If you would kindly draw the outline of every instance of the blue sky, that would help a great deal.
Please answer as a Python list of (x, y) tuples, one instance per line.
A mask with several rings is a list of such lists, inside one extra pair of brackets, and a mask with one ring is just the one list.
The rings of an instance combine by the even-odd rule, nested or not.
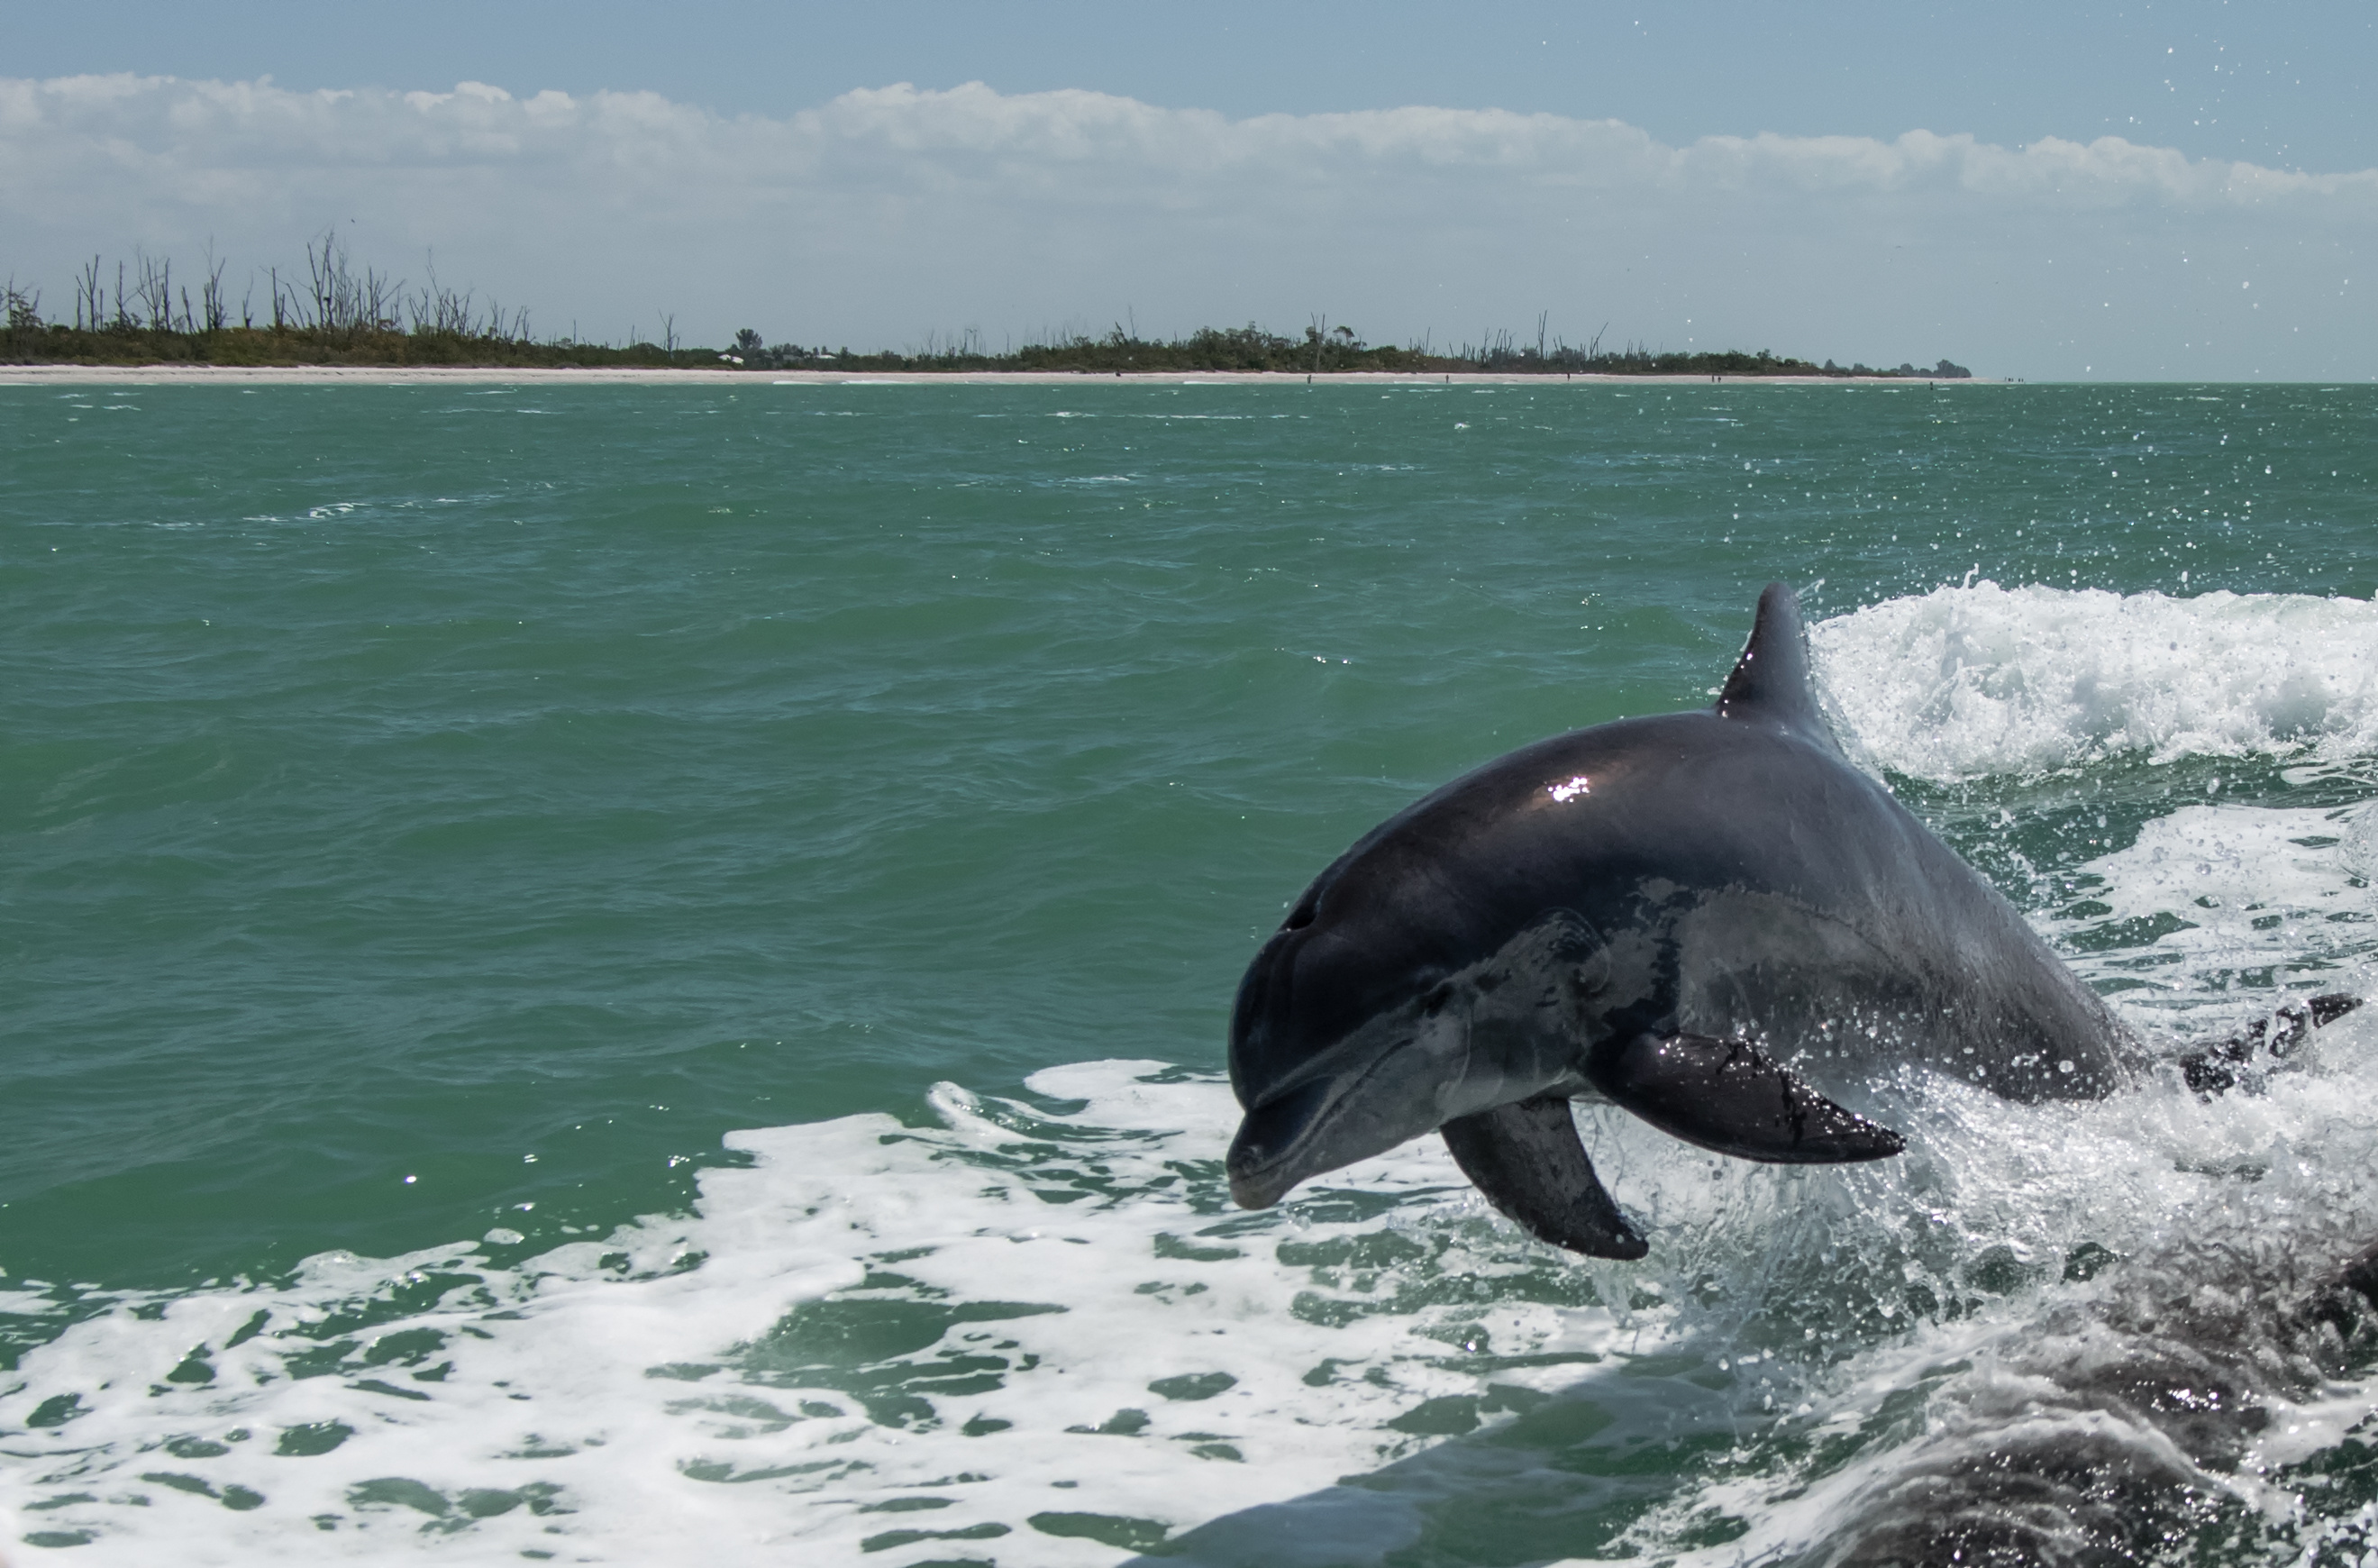
[[(0, 265), (63, 297), (70, 256), (215, 246), (241, 267), (289, 259), (303, 233), (342, 221), (358, 249), (407, 274), (434, 248), (441, 272), (534, 308), (541, 328), (617, 337), (670, 309), (697, 338), (752, 324), (770, 338), (897, 344), (971, 326), (994, 341), (1130, 314), (1159, 332), (1254, 318), (1291, 330), (1324, 309), (1382, 340), (1460, 337), (1553, 312), (1555, 331), (1686, 347), (1720, 343), (1892, 362), (1946, 355), (2005, 375), (2365, 377), (2378, 367), (2378, 340), (2352, 282), (2378, 233), (2377, 7), (2327, 4), (1662, 6), (684, 4), (159, 5), (0, 5), (0, 75), (22, 83), (114, 73), (265, 87), (234, 100), (162, 88), (18, 90), (0, 123)], [(509, 100), (451, 95), (462, 81), (501, 88)]]

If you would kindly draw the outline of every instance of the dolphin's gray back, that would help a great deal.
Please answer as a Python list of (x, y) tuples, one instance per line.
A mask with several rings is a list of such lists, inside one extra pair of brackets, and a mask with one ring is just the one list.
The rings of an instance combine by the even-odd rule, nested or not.
[(1634, 1030), (1757, 1039), (1820, 1085), (1845, 1085), (1892, 1063), (1922, 1061), (2016, 1099), (2103, 1095), (2120, 1080), (2122, 1031), (2103, 1002), (2054, 955), (2012, 905), (1840, 752), (1815, 701), (1795, 603), (1780, 585), (1761, 597), (1758, 627), (1713, 710), (1620, 721), (1538, 742), (1454, 781), (1375, 829), (1319, 877), (1299, 906), (1307, 919), (1320, 907), (1360, 915), (1316, 931), (1293, 965), (1319, 981), (1308, 1000), (1342, 1010), (1348, 1026), (1384, 1001), (1341, 977), (1368, 974), (1394, 986), (1432, 971), (1449, 980), (1499, 953), (1541, 950), (1548, 925), (1580, 933), (1572, 1020), (1584, 1043)]
[(2015, 1099), (2095, 1097), (2119, 1086), (2128, 1043), (2105, 1004), (2063, 965), (2013, 908), (1841, 751), (1818, 707), (1795, 599), (1780, 584), (1762, 594), (1755, 631), (1711, 710), (1609, 723), (1526, 746), (1449, 783), (1369, 833), (1316, 878), (1250, 964), (1234, 1006), (1230, 1062), (1233, 1088), (1247, 1113), (1227, 1159), (1235, 1200), (1263, 1208), (1301, 1182), (1440, 1128), (1458, 1163), (1496, 1207), (1536, 1236), (1592, 1256), (1637, 1258), (1648, 1244), (1600, 1185), (1568, 1114), (1567, 1097), (1602, 1098), (1679, 1139), (1746, 1160), (1832, 1163), (1887, 1158), (1905, 1140), (1854, 1108), (1908, 1065), (1933, 1067)]
[(2016, 1098), (2085, 1097), (2108, 1092), (2117, 1081), (2119, 1029), (2102, 1002), (2055, 957), (2018, 912), (1881, 789), (1824, 743), (1780, 730), (1747, 738), (1712, 713), (1624, 721), (1539, 743), (1467, 778), (1459, 789), (1415, 807), (1407, 830), (1344, 866), (1327, 896), (1390, 905), (1419, 894), (1436, 904), (1440, 936), (1447, 888), (1415, 884), (1403, 850), (1461, 841), (1467, 864), (1493, 866), (1497, 896), (1471, 902), (1447, 959), (1494, 952), (1555, 915), (1571, 917), (1601, 939), (1593, 983), (1604, 1033), (1626, 1028), (1762, 1038), (1783, 1056), (1803, 1056), (1816, 1082), (1872, 1062), (1925, 1060)]

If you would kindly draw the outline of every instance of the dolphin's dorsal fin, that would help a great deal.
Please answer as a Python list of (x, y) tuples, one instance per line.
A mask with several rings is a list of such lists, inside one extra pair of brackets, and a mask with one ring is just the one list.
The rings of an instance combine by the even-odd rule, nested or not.
[(1829, 745), (1833, 740), (1818, 706), (1810, 682), (1805, 634), (1795, 593), (1785, 584), (1771, 583), (1760, 595), (1753, 632), (1718, 698), (1715, 710), (1721, 718), (1779, 723)]

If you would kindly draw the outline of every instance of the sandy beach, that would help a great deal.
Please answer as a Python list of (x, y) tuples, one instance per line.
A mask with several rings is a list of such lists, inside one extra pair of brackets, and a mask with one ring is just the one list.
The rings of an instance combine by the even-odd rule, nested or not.
[(1101, 375), (1072, 372), (864, 372), (830, 370), (771, 371), (739, 369), (293, 366), (255, 368), (176, 365), (127, 367), (47, 364), (0, 367), (0, 385), (405, 385), (424, 383), (769, 385), (935, 384), (1076, 385), (1118, 381), (1167, 384), (1292, 384), (1419, 385), (1507, 384), (1747, 384), (1826, 385), (1853, 380), (1875, 384), (1976, 385), (2003, 383), (1978, 378), (1936, 381), (1921, 378), (1656, 375), (1348, 372), (1313, 378), (1291, 373), (1169, 371)]

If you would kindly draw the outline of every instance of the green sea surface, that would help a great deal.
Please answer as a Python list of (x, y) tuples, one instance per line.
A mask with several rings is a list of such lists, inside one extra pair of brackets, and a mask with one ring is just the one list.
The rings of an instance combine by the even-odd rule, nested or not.
[[(880, 1111), (919, 1123), (935, 1082), (1005, 1095), (1039, 1068), (1118, 1057), (1219, 1069), (1238, 973), (1303, 882), (1375, 822), (1468, 767), (1551, 731), (1707, 702), (1771, 578), (1797, 585), (1812, 621), (1976, 581), (2136, 594), (2378, 595), (2378, 391), (2303, 386), (1247, 385), (774, 385), (0, 386), (0, 1280), (164, 1293), (277, 1275), (326, 1250), (384, 1258), (509, 1225), (531, 1250), (695, 1203), (697, 1172), (738, 1162), (722, 1135)], [(2071, 796), (2137, 771), (2128, 760), (2060, 779), (1902, 790), (2026, 906), (2016, 869), (2080, 860)], [(60, 1333), (61, 1319), (6, 1319), (18, 1354)], [(2274, 762), (2230, 772), (2274, 802), (2288, 793)]]

